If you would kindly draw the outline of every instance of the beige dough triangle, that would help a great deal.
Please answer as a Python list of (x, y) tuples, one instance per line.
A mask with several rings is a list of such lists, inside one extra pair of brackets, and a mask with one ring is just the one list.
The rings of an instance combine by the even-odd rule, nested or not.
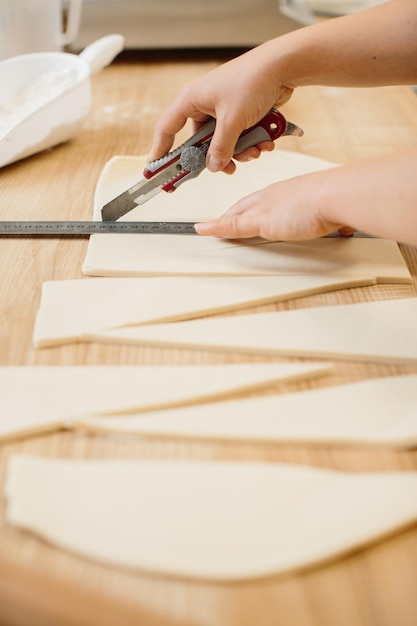
[(88, 333), (126, 326), (175, 321), (200, 317), (211, 314), (334, 290), (375, 283), (373, 278), (344, 278), (320, 276), (287, 276), (259, 277), (213, 277), (107, 278), (55, 281), (50, 281), (43, 284), (41, 301), (34, 328), (34, 346), (43, 347), (83, 340)]
[(75, 425), (92, 432), (104, 432), (156, 437), (170, 437), (259, 442), (281, 442), (350, 445), (376, 445), (410, 447), (417, 445), (417, 375), (408, 375), (369, 380), (315, 390), (226, 401), (136, 415), (86, 419)]
[(168, 324), (127, 328), (93, 334), (91, 340), (119, 343), (179, 347), (230, 352), (368, 361), (417, 364), (417, 298), (402, 298), (402, 299), (303, 309), (287, 311), (195, 320)]
[(108, 564), (169, 575), (218, 581), (245, 580), (283, 573), (317, 565), (375, 541), (417, 520), (417, 472), (346, 473), (273, 463), (161, 461), (78, 461), (45, 459), (22, 456), (12, 456), (8, 467), (6, 486), (8, 523), (33, 532), (55, 545)]
[[(309, 242), (286, 243), (267, 242), (260, 239), (241, 242), (188, 235), (100, 235), (91, 235), (82, 271), (88, 275), (107, 276), (250, 275), (332, 275), (350, 277), (373, 277), (379, 282), (411, 283), (411, 277), (396, 243), (388, 240), (351, 238), (326, 238)], [(233, 176), (215, 176), (206, 170), (196, 179), (189, 181), (172, 194), (162, 192), (121, 219), (145, 221), (203, 221), (221, 214), (240, 198), (273, 182), (304, 173), (334, 166), (334, 164), (307, 155), (276, 150), (249, 164), (241, 164)], [(145, 162), (144, 157), (115, 157), (106, 164), (98, 181), (94, 202), (94, 219), (101, 219), (100, 209), (108, 201), (138, 181), (138, 172), (142, 172)]]
[(51, 366), (23, 367), (0, 367), (0, 440), (22, 437), (70, 426), (73, 419), (89, 416), (105, 414), (109, 415), (174, 406), (223, 397), (234, 392), (260, 388), (275, 382), (316, 376), (329, 372), (330, 366), (289, 363), (251, 364), (200, 366), (97, 366), (55, 367)]

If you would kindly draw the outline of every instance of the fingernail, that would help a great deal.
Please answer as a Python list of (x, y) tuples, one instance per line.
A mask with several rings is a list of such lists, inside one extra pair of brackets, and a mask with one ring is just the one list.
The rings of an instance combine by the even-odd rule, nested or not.
[(219, 159), (211, 155), (208, 155), (207, 160), (207, 169), (212, 172), (217, 172), (223, 169), (224, 165), (224, 163)]
[(196, 223), (194, 226), (195, 229), (198, 234), (205, 234), (209, 229), (209, 228), (208, 224), (204, 223)]

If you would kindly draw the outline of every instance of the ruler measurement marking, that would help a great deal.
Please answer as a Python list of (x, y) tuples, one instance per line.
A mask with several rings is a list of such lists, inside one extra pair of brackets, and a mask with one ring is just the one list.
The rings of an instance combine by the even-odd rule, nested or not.
[(24, 235), (28, 236), (49, 235), (73, 235), (106, 234), (110, 233), (123, 234), (196, 234), (193, 222), (119, 222), (63, 221), (0, 221), (0, 235), (10, 235), (15, 236)]
[[(63, 236), (82, 237), (94, 234), (178, 234), (197, 235), (194, 222), (134, 222), (68, 221), (0, 221), (0, 236)], [(357, 230), (352, 237), (359, 238), (373, 238), (368, 234)], [(334, 232), (324, 237), (332, 237), (343, 238), (338, 232)]]

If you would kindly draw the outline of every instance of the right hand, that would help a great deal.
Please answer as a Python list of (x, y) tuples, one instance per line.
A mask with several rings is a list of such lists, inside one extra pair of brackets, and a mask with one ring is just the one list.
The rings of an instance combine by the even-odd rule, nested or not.
[[(284, 104), (291, 97), (293, 90), (278, 81), (274, 75), (273, 68), (276, 62), (269, 42), (260, 46), (222, 65), (185, 86), (164, 113), (155, 126), (153, 145), (148, 159), (152, 160), (162, 157), (172, 148), (176, 134), (185, 124), (188, 118), (193, 120), (195, 131), (210, 117), (216, 118), (216, 127), (207, 156), (207, 166), (210, 171), (224, 171), (231, 174), (235, 168), (232, 158), (235, 146), (241, 133), (255, 124), (267, 114), (271, 108)], [(241, 161), (257, 158), (262, 150), (272, 150), (274, 146), (273, 142), (265, 142), (247, 149), (235, 159)]]

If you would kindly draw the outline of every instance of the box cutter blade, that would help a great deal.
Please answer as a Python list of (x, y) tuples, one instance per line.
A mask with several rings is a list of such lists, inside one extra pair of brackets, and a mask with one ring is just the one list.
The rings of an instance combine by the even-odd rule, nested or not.
[[(103, 206), (101, 213), (103, 221), (115, 221), (139, 205), (143, 204), (162, 190), (169, 192), (173, 192), (184, 182), (199, 175), (206, 168), (206, 157), (215, 127), (215, 120), (211, 119), (183, 144), (163, 157), (148, 164), (144, 170), (144, 179), (139, 182)], [(266, 141), (273, 141), (284, 135), (291, 135), (302, 136), (303, 132), (301, 128), (286, 120), (278, 110), (272, 109), (261, 121), (242, 133), (235, 148), (235, 154), (239, 154), (248, 148)]]

